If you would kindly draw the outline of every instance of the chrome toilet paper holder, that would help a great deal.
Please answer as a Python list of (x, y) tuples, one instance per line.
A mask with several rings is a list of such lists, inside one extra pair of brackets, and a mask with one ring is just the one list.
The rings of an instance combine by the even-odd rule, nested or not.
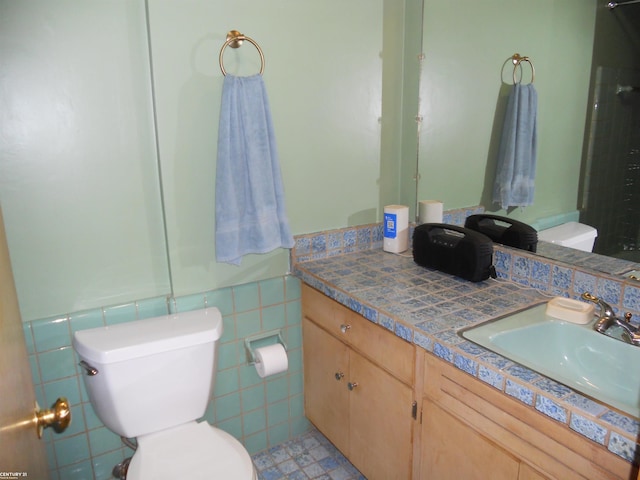
[[(251, 344), (264, 341), (268, 339), (276, 338), (277, 343), (281, 344), (287, 352), (287, 346), (283, 338), (281, 330), (273, 330), (245, 338), (245, 347), (248, 365), (253, 365), (256, 363), (255, 354), (255, 347)], [(268, 342), (264, 342), (259, 346), (265, 346), (271, 344)]]

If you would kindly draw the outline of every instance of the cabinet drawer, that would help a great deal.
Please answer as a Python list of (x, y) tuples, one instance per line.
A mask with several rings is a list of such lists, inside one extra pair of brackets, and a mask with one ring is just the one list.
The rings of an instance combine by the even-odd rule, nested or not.
[(348, 324), (348, 310), (343, 307), (337, 302), (331, 299), (324, 294), (306, 285), (302, 285), (302, 301), (303, 315), (313, 321), (333, 335), (345, 341), (344, 335), (340, 326)]
[(334, 336), (353, 348), (393, 375), (401, 381), (409, 385), (413, 383), (415, 356), (414, 346), (398, 337), (393, 333), (378, 325), (374, 324), (358, 314), (341, 305), (320, 292), (303, 284), (303, 314)]

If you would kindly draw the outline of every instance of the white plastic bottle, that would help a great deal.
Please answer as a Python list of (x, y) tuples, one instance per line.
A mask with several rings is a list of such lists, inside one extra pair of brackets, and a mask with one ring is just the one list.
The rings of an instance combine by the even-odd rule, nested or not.
[(392, 253), (400, 253), (408, 250), (408, 224), (409, 210), (407, 206), (401, 205), (389, 205), (384, 207), (384, 229), (383, 250)]

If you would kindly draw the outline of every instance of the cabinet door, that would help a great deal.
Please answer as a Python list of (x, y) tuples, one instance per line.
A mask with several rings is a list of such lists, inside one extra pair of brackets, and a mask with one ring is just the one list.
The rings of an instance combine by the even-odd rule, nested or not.
[(349, 455), (349, 413), (347, 379), (349, 367), (349, 352), (347, 347), (305, 317), (303, 321), (303, 336), (304, 342), (303, 355), (304, 371), (305, 413), (308, 419), (345, 455)]
[(357, 384), (350, 392), (350, 461), (370, 480), (406, 480), (411, 478), (412, 466), (412, 431), (413, 421), (412, 412), (413, 394), (411, 389), (360, 355), (352, 351), (350, 358), (350, 370), (349, 381), (352, 385)]
[(430, 401), (425, 399), (423, 405), (422, 447), (421, 464), (421, 478), (426, 479), (505, 480), (517, 480), (519, 473), (519, 461), (466, 425)]
[(546, 476), (543, 475), (536, 470), (525, 463), (521, 463), (519, 473), (518, 480), (548, 480)]

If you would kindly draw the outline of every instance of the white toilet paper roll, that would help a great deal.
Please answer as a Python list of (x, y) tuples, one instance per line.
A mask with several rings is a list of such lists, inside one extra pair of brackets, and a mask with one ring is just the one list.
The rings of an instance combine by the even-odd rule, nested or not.
[(255, 349), (255, 367), (258, 374), (261, 378), (283, 372), (288, 369), (288, 359), (286, 351), (280, 343), (271, 345)]
[(436, 200), (425, 200), (419, 202), (419, 209), (418, 222), (419, 224), (428, 223), (442, 223), (443, 219), (443, 202)]

